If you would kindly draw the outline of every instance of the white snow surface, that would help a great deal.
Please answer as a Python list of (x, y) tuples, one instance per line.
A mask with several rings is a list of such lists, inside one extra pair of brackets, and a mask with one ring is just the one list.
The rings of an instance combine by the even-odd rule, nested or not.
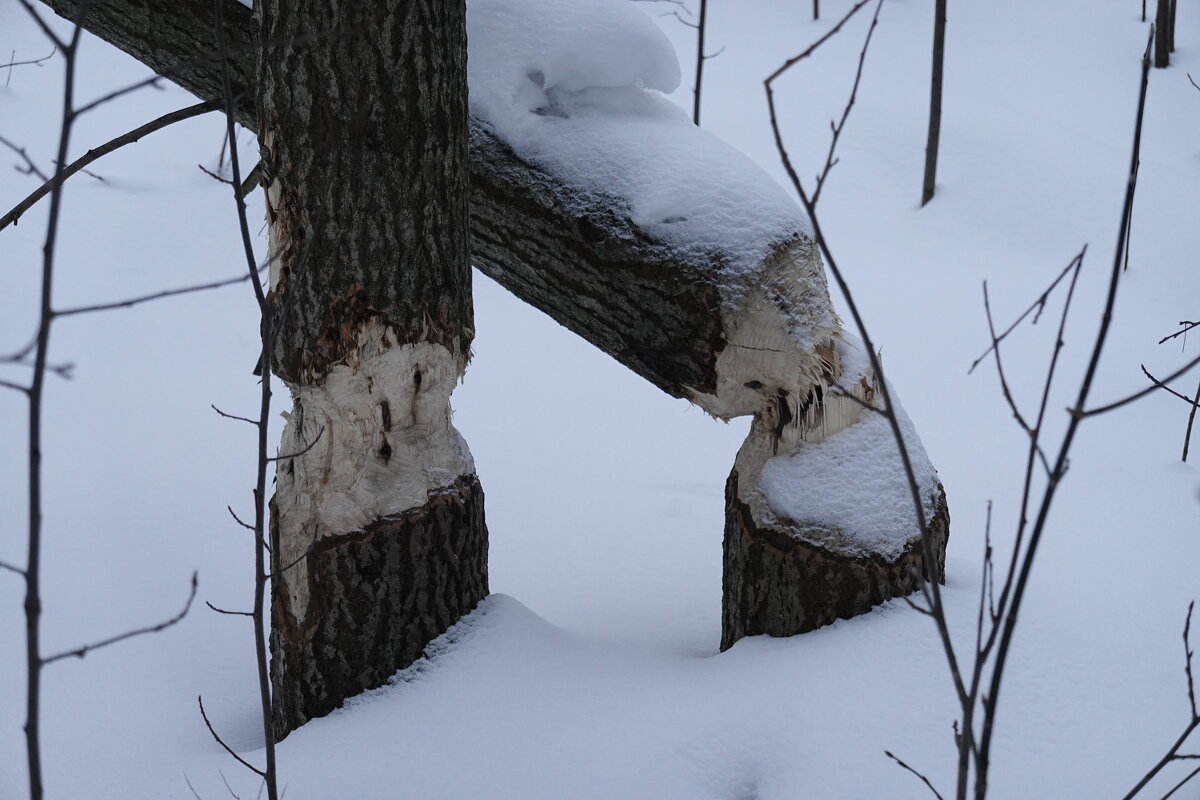
[[(839, 551), (855, 555), (879, 554), (892, 560), (900, 555), (911, 541), (921, 536), (910, 488), (891, 426), (882, 414), (864, 411), (859, 421), (817, 444), (803, 444), (795, 454), (775, 457), (764, 463), (758, 487), (772, 513), (785, 520), (830, 532), (839, 546)], [(894, 388), (888, 384), (899, 426), (921, 495), (927, 521), (936, 509), (937, 474)], [(847, 341), (838, 343), (843, 359), (842, 385), (851, 386), (868, 372), (869, 363), (861, 342), (847, 335)]]
[[(479, 274), (475, 279), (475, 358), (451, 401), (487, 495), (491, 598), (459, 633), (388, 686), (292, 734), (278, 749), (287, 800), (614, 800), (929, 800), (929, 789), (882, 754), (887, 749), (927, 776), (945, 798), (954, 796), (954, 692), (933, 623), (900, 602), (792, 639), (753, 637), (719, 653), (724, 484), (749, 422), (720, 423), (663, 393)], [(1089, 244), (1045, 425), (1050, 446), (1062, 434), (1101, 314), (1124, 193), (1146, 27), (1130, 0), (1017, 0), (955, 4), (948, 32), (938, 195), (918, 209), (927, 118), (932, 2), (887, 0), (820, 210), (824, 230), (948, 495), (952, 520), (943, 597), (959, 652), (973, 649), (988, 502), (993, 501), (992, 545), (1005, 556), (1017, 528), (1027, 445), (988, 365), (966, 372), (990, 341), (979, 288), (986, 278), (997, 323), (1005, 326), (1035, 299), (1085, 242)], [(247, 609), (253, 593), (253, 549), (225, 506), (244, 516), (252, 505), (254, 430), (210, 409), (253, 416), (257, 408), (258, 309), (248, 286), (241, 284), (104, 314), (67, 317), (54, 323), (50, 360), (75, 363), (74, 380), (48, 379), (44, 425), (43, 652), (50, 654), (170, 617), (182, 606), (193, 569), (200, 573), (198, 602), (179, 626), (46, 668), (41, 725), (48, 800), (195, 800), (185, 777), (203, 799), (257, 796), (260, 784), (213, 741), (197, 711), (198, 693), (223, 738), (254, 764), (263, 759), (250, 623), (204, 608)], [(1180, 634), (1200, 562), (1200, 439), (1180, 463), (1187, 405), (1163, 392), (1083, 423), (1047, 525), (1012, 645), (992, 751), (991, 798), (1074, 800), (1122, 797), (1175, 740), (1189, 716)], [(225, 123), (216, 113), (173, 126), (106, 157), (66, 184), (54, 301), (62, 309), (235, 276), (245, 268), (229, 191), (195, 168), (216, 168)], [(1196, 340), (1157, 345), (1178, 319), (1196, 319), (1200, 98), (1186, 76), (1200, 74), (1200, 36), (1181, 13), (1172, 67), (1152, 71), (1129, 263), (1092, 397), (1100, 405), (1146, 387), (1140, 364), (1161, 378), (1196, 354)], [(706, 64), (703, 124), (779, 179), (760, 80), (828, 30), (845, 4), (822, 3), (822, 20), (811, 21), (811, 3), (709, 2), (709, 47), (727, 49)], [(778, 86), (784, 136), (802, 175), (824, 164), (829, 120), (841, 114), (867, 25), (861, 14)], [(0, 570), (0, 798), (25, 798), (23, 582)], [(0, 132), (47, 169), (55, 153), (63, 66), (58, 59), (0, 72)], [(47, 202), (0, 234), (0, 355), (23, 348), (34, 331)], [(24, 566), (26, 399), (0, 388), (0, 561)], [(196, 99), (171, 86), (130, 94), (79, 119), (73, 156)], [(1023, 326), (1005, 341), (1006, 373), (1022, 410), (1035, 410), (1056, 331), (1057, 292), (1036, 328)], [(148, 71), (93, 37), (83, 37), (78, 92), (83, 102), (147, 77)], [(39, 59), (51, 49), (18, 3), (0, 2), (0, 58)], [(8, 209), (41, 183), (0, 150), (0, 209)], [(667, 16), (656, 20), (690, 64), (696, 33)], [(1192, 768), (1183, 761), (1151, 783), (1149, 797), (1159, 798)], [(28, 367), (0, 365), (0, 381), (27, 381)], [(243, 164), (256, 158), (252, 136), (243, 136)], [(654, 16), (676, 8), (639, 3)], [(1195, 373), (1174, 385), (1192, 393)]]
[(680, 85), (680, 68), (675, 52), (662, 30), (638, 7), (644, 4), (615, 0), (469, 0), (468, 11), (470, 109), (523, 158), (542, 167), (567, 186), (580, 214), (603, 198), (617, 198), (640, 228), (674, 245), (679, 254), (700, 264), (717, 263), (730, 278), (755, 269), (776, 245), (809, 229), (802, 210), (772, 178), (730, 145), (692, 124), (689, 115), (663, 96)]

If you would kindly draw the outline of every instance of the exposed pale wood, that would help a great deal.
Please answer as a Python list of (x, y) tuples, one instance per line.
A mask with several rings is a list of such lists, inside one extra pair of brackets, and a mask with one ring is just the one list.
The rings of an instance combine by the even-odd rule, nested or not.
[[(278, 737), (367, 688), (377, 686), (421, 655), (424, 646), (472, 608), (487, 592), (487, 539), (482, 495), (468, 448), (450, 424), (450, 394), (463, 373), (473, 334), (469, 256), (465, 0), (390, 0), (334, 6), (322, 0), (257, 0), (263, 46), (259, 74), (260, 138), (272, 253), (273, 371), (287, 383), (294, 401), (280, 451), (297, 455), (280, 460), (271, 517), (273, 723)], [(370, 48), (351, 36), (324, 35), (335, 30), (370, 31)]]

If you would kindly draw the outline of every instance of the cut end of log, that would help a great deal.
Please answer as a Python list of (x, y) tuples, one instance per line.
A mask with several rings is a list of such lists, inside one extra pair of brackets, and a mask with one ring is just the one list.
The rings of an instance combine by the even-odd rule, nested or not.
[(796, 238), (780, 246), (721, 312), (725, 341), (716, 361), (715, 391), (690, 390), (689, 399), (717, 418), (726, 419), (760, 413), (764, 408), (783, 401), (793, 406), (804, 403), (816, 388), (828, 384), (839, 372), (833, 360), (833, 343), (841, 327), (829, 301), (828, 288), (819, 255), (808, 238)]

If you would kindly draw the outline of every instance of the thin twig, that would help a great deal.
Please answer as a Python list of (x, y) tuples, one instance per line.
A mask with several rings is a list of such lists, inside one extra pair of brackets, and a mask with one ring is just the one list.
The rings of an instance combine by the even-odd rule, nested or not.
[(13, 51), (8, 64), (0, 65), (0, 69), (8, 69), (5, 84), (5, 89), (10, 86), (12, 72), (12, 68), (16, 66), (31, 65), (35, 65), (41, 67), (43, 62), (53, 57), (57, 52), (57, 47), (55, 47), (50, 54), (44, 57), (36, 59), (21, 61), (13, 60), (17, 51)]
[(938, 800), (945, 800), (932, 784), (928, 778), (906, 763), (889, 751), (885, 750), (885, 755), (891, 759), (901, 767), (911, 773), (923, 782)]
[[(1102, 406), (1085, 410), (1074, 408), (1068, 410), (1074, 417), (1085, 418), (1110, 412), (1120, 408), (1144, 397), (1158, 389), (1158, 385), (1152, 385), (1147, 388), (1116, 401)], [(1200, 355), (1160, 381), (1166, 383), (1174, 380), (1186, 374), (1200, 362)]]
[[(216, 109), (220, 105), (215, 101), (206, 101), (162, 116), (114, 138), (103, 144), (90, 150), (58, 173), (57, 180), (65, 180), (106, 155), (124, 146), (138, 141), (143, 137), (178, 122), (195, 117)], [(11, 224), (16, 224), (20, 216), (51, 191), (53, 187), (53, 181), (43, 176), (43, 184), (0, 218), (0, 231)]]
[(1172, 789), (1162, 796), (1161, 800), (1167, 800), (1186, 784), (1188, 783), (1200, 773), (1200, 767), (1196, 767), (1176, 784)]
[[(212, 404), (209, 404), (211, 408), (222, 417), (234, 420), (246, 422), (257, 427), (260, 423), (260, 421), (230, 414), (223, 411), (219, 408)], [(248, 276), (244, 276), (241, 280), (248, 280)]]
[(6, 562), (0, 561), (0, 569), (7, 570), (23, 577), (26, 575), (24, 570)]
[(233, 615), (253, 617), (253, 612), (234, 611), (222, 609), (213, 605), (211, 602), (205, 601), (205, 604), (212, 610), (218, 613), (226, 615)]
[(227, 509), (232, 517), (238, 524), (244, 528), (254, 531), (255, 530), (255, 526), (246, 523), (238, 517), (231, 507), (227, 505)]
[(1076, 261), (1073, 260), (1046, 289), (1007, 329), (998, 336), (992, 345), (973, 361), (968, 373), (972, 373), (987, 357), (995, 346), (1006, 339), (1031, 313), (1035, 313), (1033, 324), (1036, 324), (1041, 313), (1044, 309), (1050, 295), (1060, 282), (1077, 266)]
[(208, 717), (204, 708), (201, 696), (198, 696), (198, 702), (203, 721), (216, 742), (230, 754), (234, 759), (253, 772), (261, 777), (265, 777), (265, 773), (245, 760), (224, 742), (215, 730)]
[(1177, 324), (1181, 326), (1180, 330), (1159, 340), (1158, 344), (1162, 344), (1168, 341), (1176, 338), (1180, 336), (1184, 336), (1193, 329), (1200, 326), (1200, 321), (1181, 321)]
[(976, 779), (978, 788), (985, 793), (991, 741), (1005, 668), (1026, 587), (1057, 489), (1065, 472), (1069, 454), (1081, 421), (1087, 415), (1084, 411), (1107, 339), (1113, 315), (1120, 278), (1128, 219), (1132, 212), (1133, 193), (1136, 185), (1136, 165), (1139, 159), (1150, 66), (1150, 49), (1153, 43), (1153, 25), (1144, 54), (1131, 158), (1125, 197), (1105, 303), (1100, 325), (1074, 407), (1055, 462), (1054, 469), (1048, 481), (1018, 576), (1016, 580), (1012, 600), (1004, 614), (1003, 631), (999, 639), (988, 692), (984, 699), (984, 722), (979, 744)]
[(1200, 406), (1200, 384), (1198, 384), (1195, 399), (1193, 402), (1192, 408), (1189, 414), (1187, 426), (1185, 432), (1182, 456), (1182, 461), (1186, 462), (1188, 457), (1192, 433), (1197, 411)]
[(1144, 365), (1140, 365), (1143, 373), (1156, 387), (1164, 390), (1170, 394), (1182, 400), (1190, 406), (1195, 407), (1197, 403), (1191, 398), (1171, 388), (1151, 374)]
[(126, 632), (109, 638), (68, 651), (41, 659), (42, 666), (70, 657), (84, 658), (89, 652), (103, 648), (134, 637), (158, 632), (173, 626), (181, 621), (188, 613), (196, 596), (198, 583), (197, 575), (194, 571), (191, 581), (191, 589), (184, 607), (178, 614), (160, 623)]
[(236, 800), (240, 800), (240, 797), (233, 791), (224, 775), (222, 770), (218, 769), (218, 772), (227, 790), (232, 797)]
[(22, 158), (26, 165), (24, 169), (16, 167), (17, 171), (26, 174), (34, 175), (44, 181), (51, 180), (40, 169), (28, 154), (25, 148), (19, 146), (2, 136), (0, 136), (0, 144), (4, 145), (13, 151)]
[(187, 773), (183, 773), (184, 778), (187, 785), (193, 796), (197, 800), (203, 800), (190, 782), (190, 780), (186, 774)]
[(276, 462), (296, 458), (303, 455), (312, 450), (319, 441), (325, 430), (323, 425), (319, 430), (315, 438), (301, 450), (297, 452), (279, 456), (268, 458), (267, 462)]
[(132, 307), (145, 303), (171, 297), (218, 289), (250, 280), (250, 276), (242, 274), (238, 276), (207, 283), (156, 292), (122, 300), (86, 306), (75, 307), (54, 311), (54, 317), (63, 317), (82, 314), (100, 312)]

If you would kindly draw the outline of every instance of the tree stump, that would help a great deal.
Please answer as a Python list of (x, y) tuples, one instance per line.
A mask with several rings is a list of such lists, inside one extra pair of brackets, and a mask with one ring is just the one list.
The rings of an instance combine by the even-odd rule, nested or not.
[(757, 523), (749, 506), (738, 499), (738, 475), (735, 467), (726, 484), (726, 519), (723, 550), (722, 652), (743, 637), (764, 634), (781, 637), (807, 632), (835, 621), (863, 614), (887, 600), (916, 592), (925, 580), (944, 582), (944, 560), (949, 528), (949, 517), (944, 492), (940, 492), (935, 516), (930, 521), (931, 546), (936, 558), (931, 563), (926, 559), (923, 542), (918, 538), (911, 542), (897, 559), (891, 561), (876, 554), (853, 557), (827, 550), (802, 538), (820, 531), (791, 530)]

